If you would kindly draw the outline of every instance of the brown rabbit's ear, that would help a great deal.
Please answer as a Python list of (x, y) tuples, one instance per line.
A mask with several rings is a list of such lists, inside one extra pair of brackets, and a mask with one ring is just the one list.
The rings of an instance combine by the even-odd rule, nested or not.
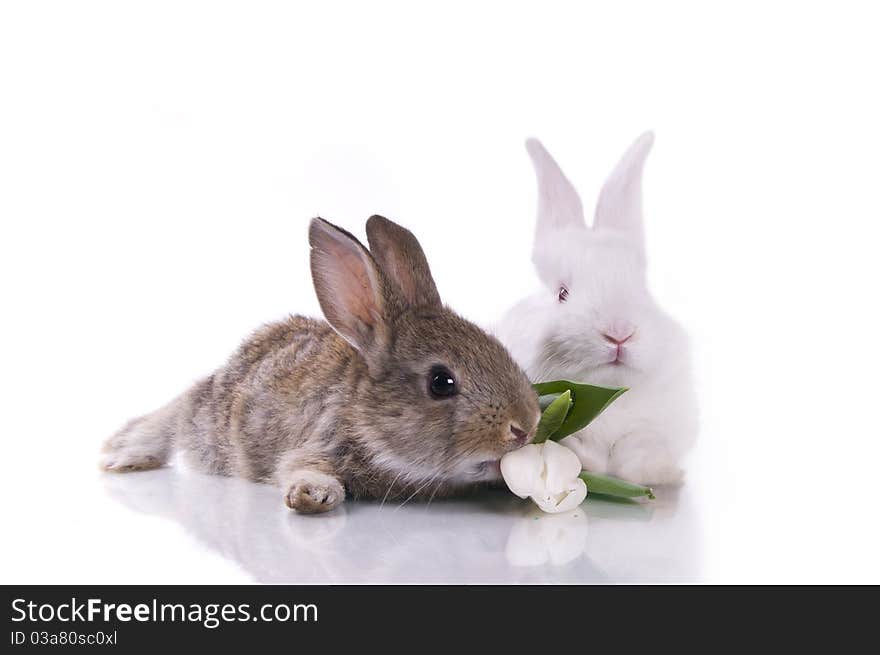
[(417, 239), (410, 231), (379, 215), (369, 217), (366, 226), (366, 230), (371, 253), (385, 275), (394, 285), (407, 306), (439, 306), (441, 302), (424, 253)]
[(310, 222), (309, 239), (311, 247), (311, 269), (313, 281), (319, 302), (326, 319), (335, 330), (361, 352), (369, 350), (383, 338), (385, 331), (385, 299), (382, 276), (369, 252), (353, 235), (320, 218), (315, 218)]

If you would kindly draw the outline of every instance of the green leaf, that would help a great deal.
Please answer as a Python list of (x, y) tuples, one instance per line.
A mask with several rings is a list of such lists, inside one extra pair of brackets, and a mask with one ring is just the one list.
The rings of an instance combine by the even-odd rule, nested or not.
[(569, 390), (557, 395), (546, 407), (543, 412), (537, 428), (535, 437), (532, 443), (542, 443), (552, 436), (563, 424), (572, 406), (571, 393)]
[(588, 494), (601, 494), (618, 497), (631, 498), (645, 496), (651, 500), (656, 499), (652, 489), (648, 487), (624, 481), (610, 476), (584, 471), (578, 476), (586, 483)]
[[(560, 380), (532, 384), (538, 395), (543, 407), (544, 397), (571, 391), (572, 405), (563, 422), (557, 429), (552, 432), (552, 439), (557, 441), (584, 428), (613, 402), (617, 398), (629, 389), (626, 388), (616, 388), (576, 383), (564, 380)], [(543, 415), (538, 427), (539, 431), (544, 420)]]

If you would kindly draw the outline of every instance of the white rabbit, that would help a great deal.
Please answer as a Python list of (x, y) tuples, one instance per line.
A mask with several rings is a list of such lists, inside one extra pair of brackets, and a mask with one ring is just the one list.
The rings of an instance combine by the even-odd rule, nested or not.
[(642, 166), (654, 140), (651, 132), (643, 134), (624, 155), (600, 192), (592, 227), (587, 225), (579, 195), (542, 144), (533, 138), (525, 142), (538, 178), (537, 226), (532, 258), (544, 288), (511, 308), (495, 331), (533, 381), (567, 379), (603, 385), (629, 387), (627, 392), (587, 428), (561, 442), (578, 454), (585, 469), (645, 484), (679, 483), (682, 477), (680, 459), (696, 438), (697, 416), (687, 336), (679, 324), (661, 310), (647, 288), (641, 189)]

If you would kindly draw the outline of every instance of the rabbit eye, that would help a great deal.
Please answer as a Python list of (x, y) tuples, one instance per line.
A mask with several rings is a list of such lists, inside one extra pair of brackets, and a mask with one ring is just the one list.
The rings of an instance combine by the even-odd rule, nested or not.
[(436, 366), (431, 369), (428, 378), (429, 391), (434, 398), (445, 398), (454, 395), (457, 391), (455, 378), (447, 368), (442, 366)]
[(558, 294), (558, 299), (561, 304), (566, 301), (569, 295), (569, 291), (565, 285), (561, 285)]

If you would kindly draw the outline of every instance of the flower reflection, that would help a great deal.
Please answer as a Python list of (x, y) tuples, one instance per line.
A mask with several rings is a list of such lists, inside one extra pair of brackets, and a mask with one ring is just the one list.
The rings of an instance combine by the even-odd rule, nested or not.
[(505, 551), (507, 560), (511, 565), (523, 567), (551, 564), (557, 566), (567, 564), (581, 556), (586, 549), (588, 534), (588, 520), (584, 511), (579, 508), (556, 514), (547, 514), (536, 507), (531, 507), (525, 516), (515, 522), (509, 534)]

